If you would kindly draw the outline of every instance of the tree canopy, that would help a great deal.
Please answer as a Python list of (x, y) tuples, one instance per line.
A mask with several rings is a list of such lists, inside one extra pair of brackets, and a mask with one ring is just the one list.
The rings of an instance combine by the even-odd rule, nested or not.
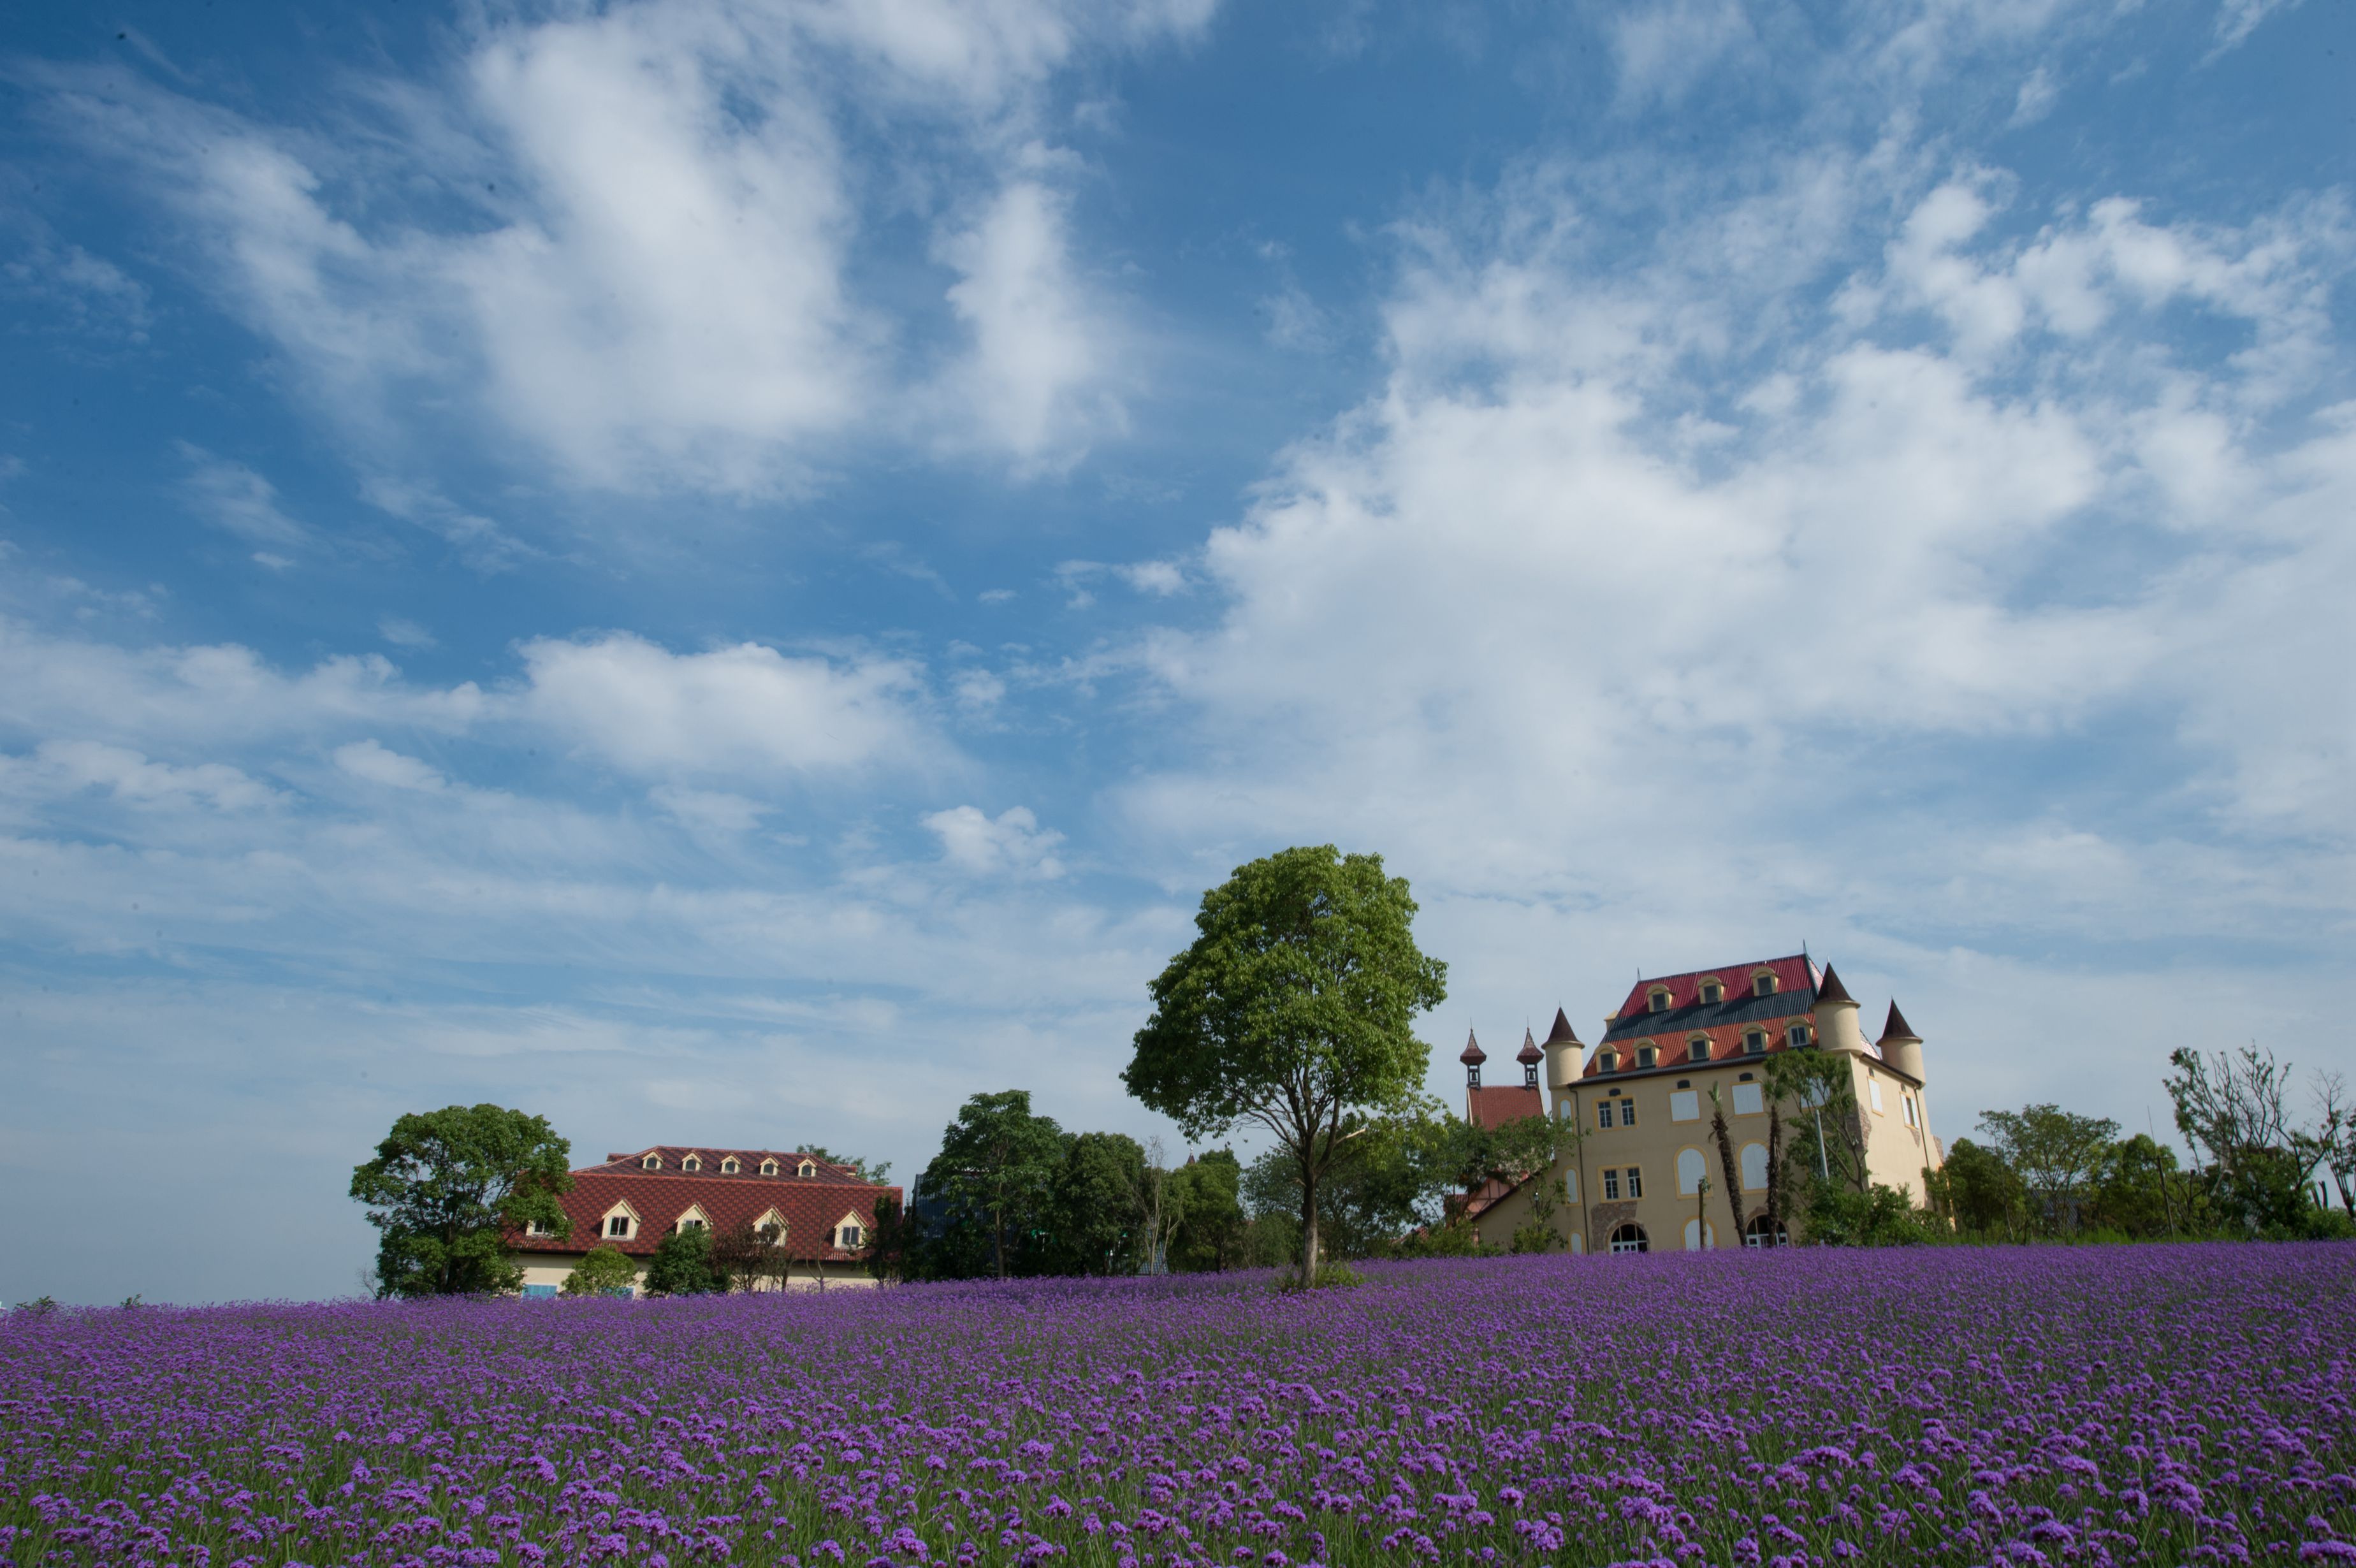
[[(944, 1134), (942, 1147), (918, 1180), (921, 1193), (942, 1200), (952, 1212), (947, 1243), (980, 1243), (980, 1258), (937, 1256), (934, 1268), (949, 1275), (989, 1272), (1001, 1278), (1027, 1271), (1023, 1253), (1035, 1245), (1050, 1192), (1065, 1155), (1065, 1136), (1054, 1119), (1033, 1114), (1028, 1091), (1015, 1090), (972, 1095)], [(974, 1224), (960, 1226), (954, 1221), (969, 1216)]]
[(1371, 1117), (1408, 1109), (1419, 1094), (1430, 1051), (1412, 1032), (1413, 1019), (1445, 999), (1445, 965), (1420, 953), (1410, 933), (1416, 906), (1404, 879), (1386, 877), (1380, 858), (1319, 846), (1290, 848), (1237, 868), (1226, 882), (1205, 892), (1196, 920), (1198, 936), (1151, 985), (1154, 1012), (1138, 1034), (1123, 1083), (1142, 1104), (1176, 1120), (1189, 1140), (1216, 1137), (1242, 1120), (1269, 1131), (1292, 1166), (1300, 1184), (1302, 1279), (1317, 1277), (1319, 1185), (1342, 1154), (1351, 1115)]
[(403, 1115), (378, 1147), (375, 1158), (354, 1168), (349, 1195), (371, 1206), (366, 1218), (381, 1232), (375, 1274), (380, 1297), (510, 1293), (521, 1287), (521, 1271), (508, 1260), (504, 1236), (535, 1222), (557, 1239), (570, 1235), (570, 1224), (557, 1198), (571, 1188), (569, 1144), (541, 1117), (487, 1104)]

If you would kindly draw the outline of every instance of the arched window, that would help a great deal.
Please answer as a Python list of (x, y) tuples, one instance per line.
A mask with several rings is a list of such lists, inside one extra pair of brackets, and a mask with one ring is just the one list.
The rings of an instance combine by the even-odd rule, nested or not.
[(1741, 1181), (1746, 1190), (1762, 1190), (1768, 1185), (1768, 1163), (1767, 1151), (1763, 1146), (1756, 1143), (1743, 1145), (1739, 1158)]
[(1641, 1225), (1629, 1223), (1619, 1226), (1612, 1233), (1609, 1240), (1609, 1250), (1614, 1253), (1647, 1252), (1650, 1248), (1646, 1232)]
[(1752, 982), (1752, 996), (1764, 997), (1775, 994), (1778, 988), (1778, 982), (1772, 971), (1754, 975)]
[(1687, 1147), (1678, 1152), (1676, 1164), (1678, 1189), (1681, 1194), (1690, 1195), (1696, 1192), (1706, 1175), (1706, 1165), (1703, 1155), (1697, 1148)]
[(1723, 987), (1720, 982), (1714, 977), (1702, 981), (1699, 987), (1700, 1000), (1707, 1005), (1716, 1005), (1723, 1000)]
[(1670, 1009), (1671, 993), (1666, 987), (1655, 987), (1648, 993), (1648, 1010), (1656, 1013), (1665, 1012)]
[(1704, 1224), (1701, 1221), (1689, 1219), (1686, 1221), (1684, 1231), (1684, 1246), (1687, 1252), (1711, 1249), (1715, 1245), (1714, 1226)]
[(1787, 1041), (1790, 1046), (1795, 1049), (1806, 1047), (1808, 1040), (1808, 1026), (1804, 1023), (1794, 1023), (1787, 1029)]
[(1708, 1037), (1698, 1037), (1688, 1042), (1688, 1053), (1689, 1061), (1697, 1062), (1709, 1061), (1711, 1053), (1711, 1045)]
[(1657, 1055), (1656, 1048), (1649, 1043), (1639, 1047), (1637, 1056), (1637, 1066), (1641, 1069), (1649, 1069), (1656, 1064)]
[(1619, 1065), (1620, 1056), (1616, 1048), (1608, 1048), (1600, 1054), (1599, 1060), (1601, 1071), (1608, 1073), (1616, 1071)]
[[(1770, 1246), (1771, 1224), (1768, 1216), (1762, 1213), (1752, 1218), (1745, 1226), (1744, 1243), (1746, 1247), (1763, 1250)], [(1772, 1246), (1787, 1247), (1791, 1244), (1788, 1230), (1781, 1227), (1772, 1227)]]

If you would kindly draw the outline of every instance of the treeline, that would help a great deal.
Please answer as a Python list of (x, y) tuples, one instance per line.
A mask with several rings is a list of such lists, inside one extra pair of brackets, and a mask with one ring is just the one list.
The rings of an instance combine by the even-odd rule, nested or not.
[[(871, 1259), (881, 1277), (921, 1279), (1197, 1272), (1286, 1265), (1301, 1251), (1301, 1178), (1280, 1148), (1245, 1164), (1228, 1148), (1172, 1161), (1159, 1146), (1116, 1133), (1064, 1131), (1054, 1119), (1033, 1112), (1027, 1091), (973, 1095), (944, 1135), (941, 1150), (919, 1175), (908, 1211), (880, 1206)], [(1482, 1130), (1426, 1104), (1408, 1115), (1344, 1122), (1337, 1138), (1345, 1154), (1323, 1174), (1318, 1189), (1318, 1224), (1327, 1252), (1343, 1258), (1473, 1251), (1469, 1231), (1452, 1221), (1451, 1200), (1494, 1178), (1515, 1183), (1552, 1163), (1559, 1142), (1557, 1125), (1537, 1116), (1497, 1129)]]
[[(1979, 1139), (1958, 1138), (1929, 1184), (1933, 1211), (1965, 1239), (2014, 1242), (2045, 1239), (2299, 1238), (2337, 1239), (2356, 1236), (2349, 1213), (2356, 1180), (2356, 1114), (2337, 1074), (2316, 1072), (2309, 1082), (2302, 1117), (2289, 1067), (2254, 1047), (2206, 1058), (2183, 1049), (2172, 1053), (2167, 1084), (2178, 1131), (2194, 1156), (2190, 1161), (2144, 1132), (2122, 1138), (2115, 1121), (2071, 1114), (2051, 1104), (1982, 1115)], [(2316, 1182), (2327, 1181), (2342, 1207), (2323, 1206)]]

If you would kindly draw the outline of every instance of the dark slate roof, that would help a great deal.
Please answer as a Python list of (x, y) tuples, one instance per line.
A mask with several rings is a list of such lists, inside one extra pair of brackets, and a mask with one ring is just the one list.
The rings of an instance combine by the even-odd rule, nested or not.
[(1557, 1016), (1546, 1044), (1550, 1046), (1562, 1043), (1580, 1044), (1574, 1029), (1564, 1010), (1558, 1007)]
[[(1615, 1019), (1609, 1021), (1599, 1044), (1609, 1044), (1647, 1036), (1658, 1040), (1666, 1053), (1680, 1047), (1685, 1038), (1695, 1032), (1731, 1029), (1737, 1040), (1743, 1026), (1767, 1023), (1810, 1011), (1816, 998), (1815, 977), (1804, 955), (1751, 962), (1639, 981)], [(1775, 973), (1779, 988), (1767, 997), (1751, 995), (1751, 976), (1762, 966)], [(1726, 995), (1714, 1005), (1699, 1001), (1701, 981), (1719, 979)], [(1668, 988), (1671, 1006), (1664, 1012), (1648, 1011), (1649, 995), (1656, 986)]]
[(1818, 988), (1818, 996), (1821, 1000), (1854, 1003), (1854, 999), (1846, 990), (1830, 964), (1826, 966), (1823, 979)]
[(1468, 1039), (1466, 1046), (1460, 1055), (1460, 1061), (1471, 1065), (1477, 1065), (1486, 1061), (1486, 1054), (1479, 1046), (1473, 1031), (1468, 1029)]
[(1890, 1004), (1885, 1026), (1879, 1038), (1881, 1041), (1896, 1040), (1919, 1040), (1920, 1037), (1912, 1030), (1893, 998)]
[(1525, 1041), (1516, 1057), (1517, 1061), (1526, 1065), (1542, 1061), (1543, 1055), (1529, 1029), (1526, 1026)]

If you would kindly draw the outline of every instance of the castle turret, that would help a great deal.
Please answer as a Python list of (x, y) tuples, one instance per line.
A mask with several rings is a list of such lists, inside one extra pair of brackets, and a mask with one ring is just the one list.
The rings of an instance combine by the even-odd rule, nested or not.
[(1585, 1046), (1577, 1037), (1564, 1011), (1558, 1008), (1556, 1019), (1542, 1050), (1547, 1087), (1556, 1098), (1558, 1117), (1561, 1115), (1561, 1100), (1580, 1081), (1583, 1070)]
[(1924, 1080), (1922, 1040), (1912, 1031), (1893, 998), (1890, 1004), (1885, 1027), (1877, 1043), (1885, 1063), (1920, 1083)]
[(1539, 1065), (1544, 1058), (1529, 1029), (1526, 1026), (1525, 1041), (1515, 1059), (1523, 1070), (1523, 1083), (1525, 1087), (1535, 1090), (1539, 1087)]
[(1812, 1010), (1817, 1043), (1823, 1050), (1864, 1054), (1868, 1050), (1858, 1021), (1858, 1005), (1848, 993), (1829, 964), (1819, 985)]
[(1466, 1065), (1468, 1088), (1476, 1090), (1481, 1087), (1481, 1068), (1486, 1058), (1485, 1053), (1479, 1046), (1474, 1032), (1469, 1029), (1467, 1045), (1460, 1055), (1460, 1061)]

